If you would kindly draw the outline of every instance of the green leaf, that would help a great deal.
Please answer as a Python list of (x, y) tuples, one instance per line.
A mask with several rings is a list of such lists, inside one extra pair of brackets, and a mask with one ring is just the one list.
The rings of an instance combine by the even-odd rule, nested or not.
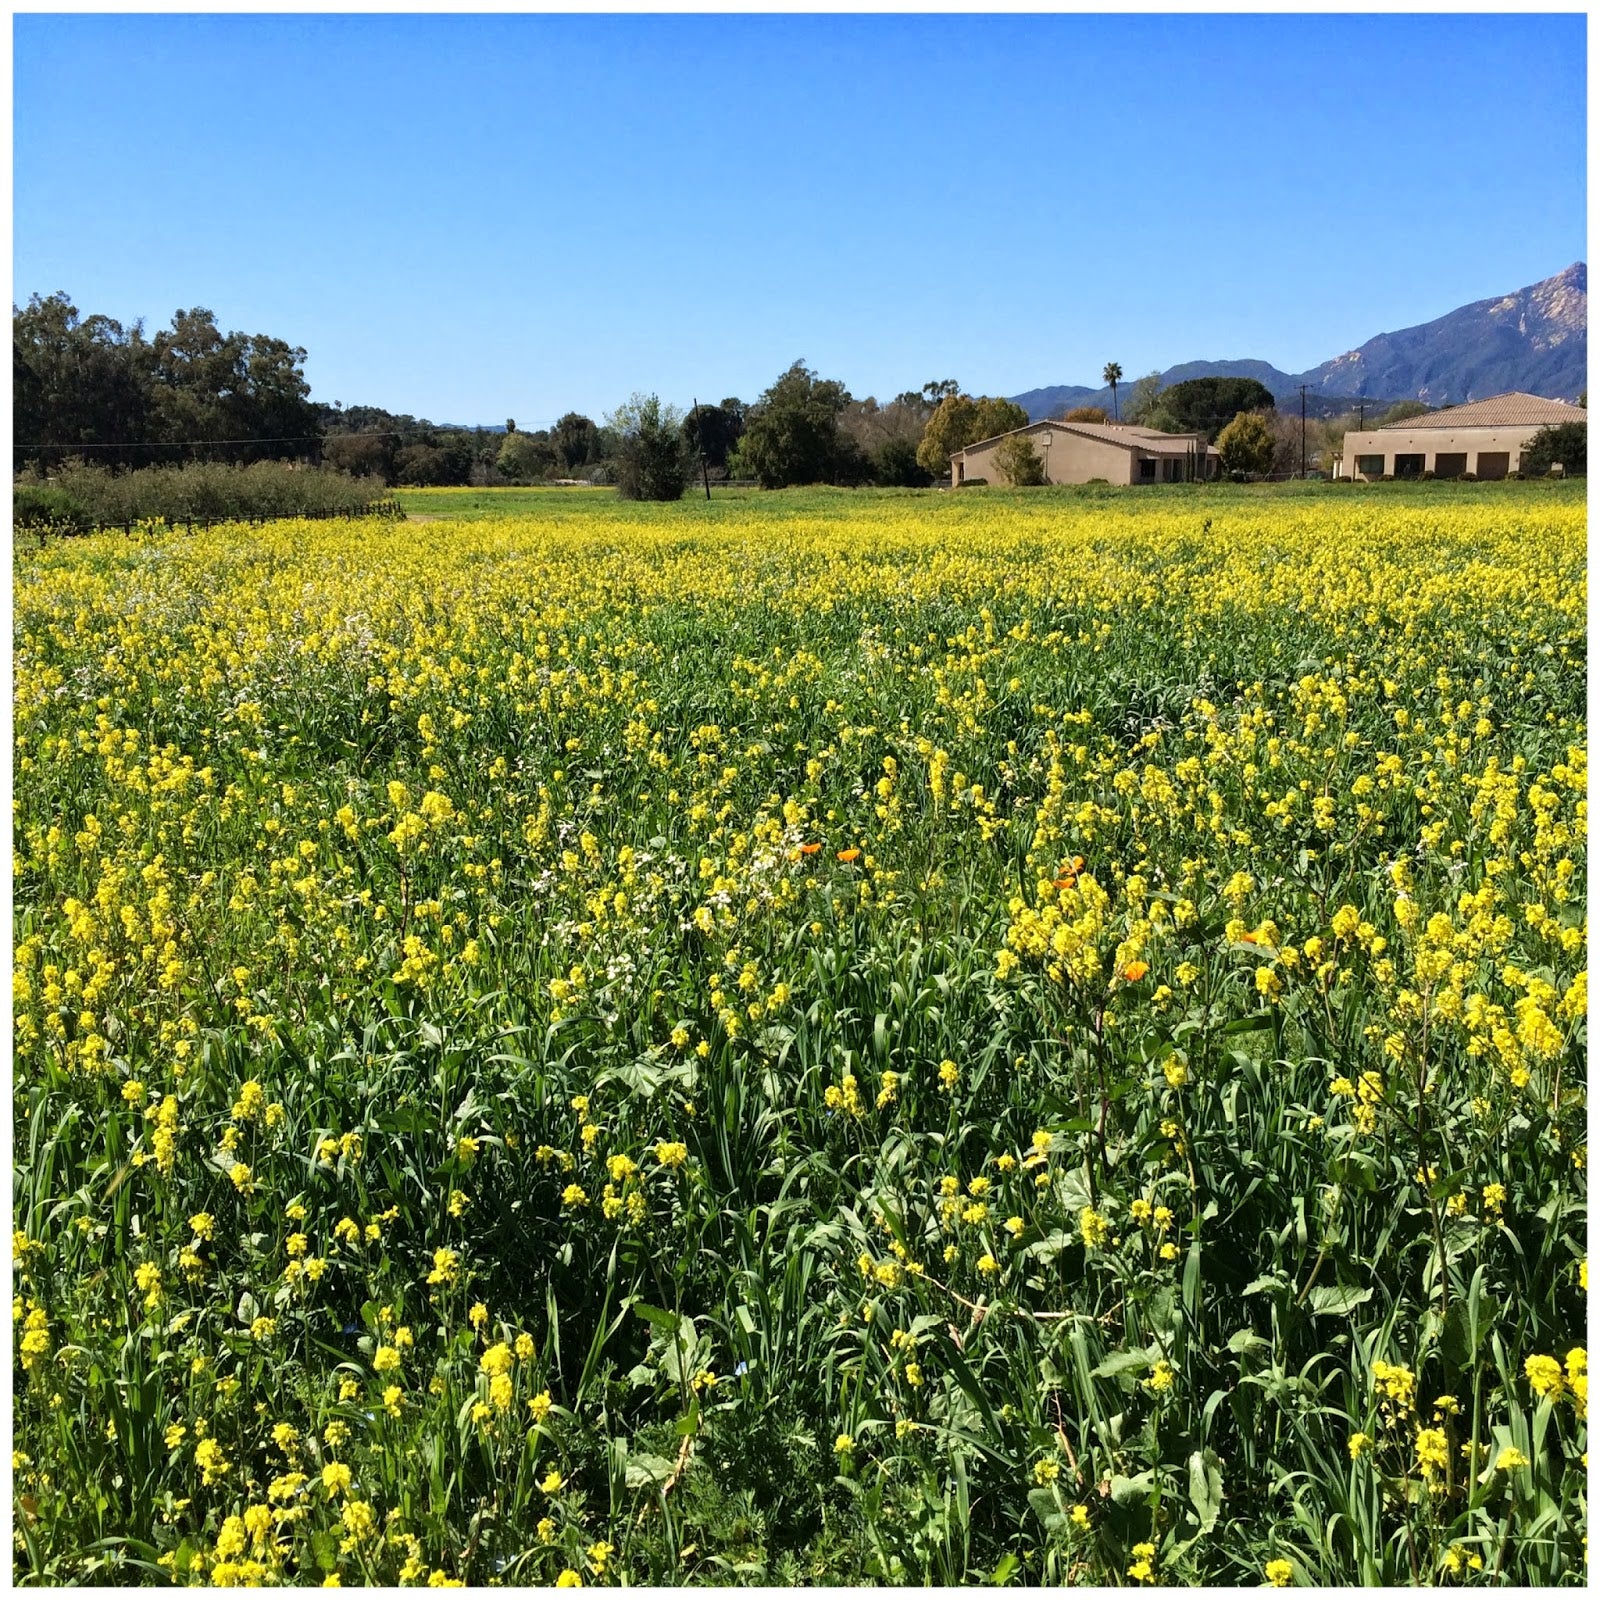
[(311, 1541), (314, 1555), (318, 1565), (325, 1573), (332, 1573), (337, 1569), (339, 1554), (338, 1540), (329, 1532), (318, 1532), (312, 1535)]
[(666, 1458), (647, 1454), (629, 1457), (625, 1470), (625, 1482), (628, 1489), (641, 1489), (664, 1483), (672, 1475), (673, 1463)]
[(1065, 1520), (1053, 1491), (1044, 1487), (1035, 1487), (1028, 1492), (1028, 1502), (1048, 1532), (1062, 1525)]
[[(1264, 1030), (1273, 1027), (1273, 1014), (1269, 1011), (1262, 1011), (1238, 1018), (1226, 1024), (1221, 1031), (1225, 1035), (1233, 1035)], [(1236, 946), (1250, 951), (1253, 947), (1248, 946)]]
[(1309, 1292), (1309, 1307), (1314, 1315), (1330, 1315), (1343, 1316), (1371, 1299), (1373, 1291), (1369, 1288), (1361, 1289), (1350, 1286), (1316, 1286)]
[(1111, 1498), (1118, 1506), (1125, 1506), (1138, 1502), (1148, 1495), (1154, 1486), (1154, 1473), (1150, 1469), (1131, 1477), (1113, 1475), (1110, 1479)]
[(1110, 1355), (1091, 1371), (1090, 1376), (1095, 1378), (1116, 1377), (1131, 1373), (1142, 1372), (1149, 1369), (1152, 1363), (1148, 1353), (1141, 1352), (1117, 1352)]
[(1364, 1152), (1351, 1151), (1344, 1154), (1331, 1157), (1328, 1163), (1328, 1173), (1333, 1180), (1368, 1193), (1377, 1192), (1379, 1177), (1379, 1169), (1375, 1160)]
[(1192, 1453), (1189, 1458), (1189, 1497), (1199, 1519), (1202, 1533), (1209, 1533), (1215, 1525), (1221, 1510), (1223, 1495), (1220, 1459), (1214, 1451), (1208, 1448)]
[(1246, 1286), (1242, 1292), (1245, 1295), (1276, 1292), (1289, 1288), (1288, 1280), (1278, 1274), (1267, 1274), (1255, 1279)]
[(1440, 1343), (1441, 1353), (1451, 1367), (1464, 1370), (1471, 1367), (1479, 1349), (1499, 1314), (1500, 1304), (1490, 1295), (1480, 1292), (1473, 1296), (1470, 1303), (1459, 1298), (1453, 1302), (1444, 1320)]

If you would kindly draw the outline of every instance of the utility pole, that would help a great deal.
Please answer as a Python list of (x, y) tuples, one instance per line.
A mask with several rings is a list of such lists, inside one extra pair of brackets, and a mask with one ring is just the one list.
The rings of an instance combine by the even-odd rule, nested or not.
[(1301, 450), (1300, 477), (1303, 481), (1306, 476), (1306, 392), (1307, 386), (1302, 383), (1299, 387), (1301, 402)]
[(700, 410), (697, 399), (693, 400), (696, 425), (696, 444), (702, 471), (705, 496), (707, 503), (711, 500), (707, 465), (703, 444), (703, 418), (699, 415)]

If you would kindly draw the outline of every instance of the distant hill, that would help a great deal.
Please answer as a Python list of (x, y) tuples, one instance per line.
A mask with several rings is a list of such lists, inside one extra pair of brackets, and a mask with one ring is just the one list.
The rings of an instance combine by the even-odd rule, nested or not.
[[(1308, 385), (1307, 411), (1314, 416), (1342, 412), (1361, 399), (1369, 410), (1403, 399), (1417, 399), (1434, 406), (1463, 403), (1512, 390), (1571, 400), (1587, 388), (1586, 265), (1580, 261), (1554, 277), (1507, 295), (1470, 304), (1423, 325), (1378, 335), (1361, 346), (1301, 374), (1290, 374), (1260, 360), (1190, 361), (1162, 372), (1163, 386), (1201, 376), (1257, 377), (1282, 405), (1299, 402), (1298, 385)], [(1077, 406), (1096, 405), (1112, 410), (1111, 388), (1057, 384), (1011, 397), (1037, 421)], [(1129, 374), (1119, 388), (1124, 401), (1137, 374)]]
[(1325, 393), (1342, 395), (1403, 394), (1436, 406), (1463, 403), (1512, 390), (1570, 400), (1587, 388), (1586, 265), (1580, 261), (1556, 276), (1505, 296), (1469, 304), (1426, 324), (1379, 336), (1297, 378)]

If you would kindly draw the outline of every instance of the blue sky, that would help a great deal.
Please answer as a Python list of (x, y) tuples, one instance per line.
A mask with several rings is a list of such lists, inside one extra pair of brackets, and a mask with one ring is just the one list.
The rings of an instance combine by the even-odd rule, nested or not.
[(1299, 371), (1373, 336), (1539, 280), (1586, 256), (1585, 19), (1581, 16), (349, 16), (18, 15), (14, 22), (14, 301), (65, 288), (81, 309), (162, 326), (180, 306), (208, 305), (222, 325), (302, 344), (314, 396), (456, 421), (540, 424), (571, 408), (599, 417), (639, 388), (678, 402), (757, 396), (794, 358), (879, 398), (947, 376), (982, 394), (1092, 381), (1112, 358), (1130, 375), (1188, 360), (1257, 357)]

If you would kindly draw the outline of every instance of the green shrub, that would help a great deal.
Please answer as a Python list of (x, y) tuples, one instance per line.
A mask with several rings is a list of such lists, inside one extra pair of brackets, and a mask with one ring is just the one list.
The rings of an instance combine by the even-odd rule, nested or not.
[(87, 531), (93, 524), (85, 508), (65, 490), (53, 484), (22, 482), (14, 488), (13, 522), (15, 527), (80, 531)]
[(1522, 468), (1530, 476), (1545, 475), (1556, 464), (1562, 465), (1565, 475), (1586, 476), (1586, 424), (1582, 422), (1569, 422), (1539, 429), (1522, 453)]
[(174, 523), (359, 515), (384, 501), (385, 487), (380, 477), (356, 478), (334, 470), (266, 460), (246, 466), (212, 463), (192, 463), (119, 472), (71, 459), (46, 479), (33, 472), (21, 476), (14, 485), (13, 520), (20, 526), (53, 525), (83, 531), (159, 520)]
[(996, 464), (1011, 485), (1021, 487), (1040, 486), (1045, 482), (1044, 465), (1031, 439), (1026, 434), (1016, 433), (1004, 440), (995, 451)]

